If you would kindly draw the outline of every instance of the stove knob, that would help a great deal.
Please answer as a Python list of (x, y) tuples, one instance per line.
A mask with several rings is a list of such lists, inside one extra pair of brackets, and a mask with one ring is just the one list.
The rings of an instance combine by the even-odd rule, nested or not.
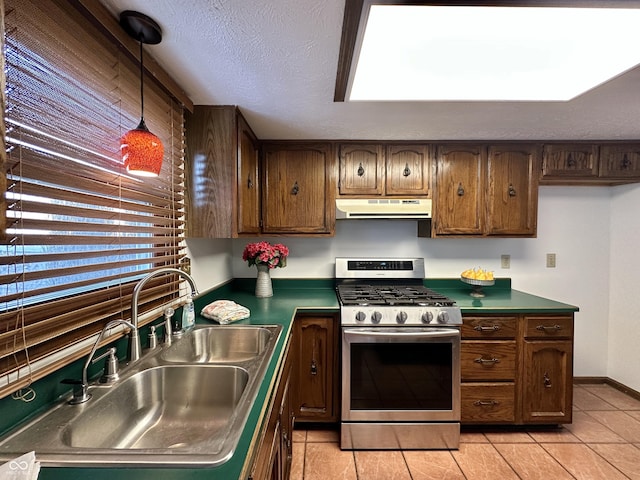
[(362, 322), (365, 321), (366, 317), (365, 313), (361, 311), (358, 311), (355, 316), (355, 320), (358, 322)]
[(448, 312), (444, 311), (442, 311), (438, 313), (437, 321), (441, 324), (445, 324), (449, 322), (449, 316)]
[(431, 323), (433, 319), (433, 314), (431, 311), (427, 311), (421, 316), (422, 323), (427, 324)]
[(402, 311), (401, 311), (397, 314), (396, 319), (397, 323), (399, 324), (403, 324), (406, 322), (407, 318), (408, 317), (406, 312)]
[(382, 318), (382, 314), (380, 312), (376, 311), (374, 311), (371, 317), (372, 323), (377, 324), (379, 324)]

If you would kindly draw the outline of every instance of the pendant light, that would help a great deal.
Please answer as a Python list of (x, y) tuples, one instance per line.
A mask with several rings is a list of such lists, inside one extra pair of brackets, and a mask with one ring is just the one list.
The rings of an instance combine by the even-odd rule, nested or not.
[(143, 44), (158, 44), (162, 39), (161, 29), (155, 21), (146, 15), (133, 11), (123, 11), (120, 15), (120, 25), (130, 36), (139, 42), (140, 50), (140, 81), (141, 119), (139, 124), (136, 128), (125, 133), (120, 140), (120, 148), (125, 167), (128, 173), (138, 176), (154, 177), (159, 175), (162, 165), (164, 150), (163, 144), (159, 138), (148, 130), (144, 120)]

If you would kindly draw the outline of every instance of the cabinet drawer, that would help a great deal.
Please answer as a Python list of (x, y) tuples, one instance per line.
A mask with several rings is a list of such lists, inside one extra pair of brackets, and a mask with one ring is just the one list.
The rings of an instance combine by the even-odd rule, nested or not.
[(462, 380), (512, 380), (515, 378), (516, 361), (516, 341), (490, 341), (486, 342), (478, 341), (461, 341), (461, 374)]
[(530, 338), (573, 338), (573, 316), (545, 316), (543, 317), (525, 317), (525, 337)]
[(470, 338), (515, 338), (516, 333), (517, 317), (469, 317), (465, 316), (463, 319), (463, 325), (461, 329), (461, 334), (463, 339)]
[(515, 383), (463, 383), (461, 387), (461, 421), (464, 423), (513, 423), (515, 420)]

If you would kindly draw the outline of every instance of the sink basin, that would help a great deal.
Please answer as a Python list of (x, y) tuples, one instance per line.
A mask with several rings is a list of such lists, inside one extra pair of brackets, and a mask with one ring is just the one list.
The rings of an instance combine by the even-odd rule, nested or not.
[(88, 390), (92, 398), (83, 404), (70, 405), (67, 398), (0, 440), (0, 464), (33, 449), (42, 466), (119, 467), (213, 467), (221, 465), (232, 457), (254, 404), (274, 352), (282, 327), (278, 325), (256, 326), (204, 326), (196, 327), (169, 345), (163, 345), (145, 353), (138, 361), (120, 370), (120, 379), (111, 384), (91, 384)]
[(269, 343), (276, 335), (279, 326), (262, 327), (248, 326), (206, 326), (192, 330), (163, 351), (160, 358), (166, 362), (177, 363), (237, 363), (246, 361), (262, 354)]
[(231, 366), (163, 366), (142, 371), (128, 378), (119, 386), (98, 399), (68, 425), (62, 435), (63, 442), (71, 447), (84, 448), (144, 449), (149, 448), (173, 448), (186, 447), (211, 440), (222, 432), (228, 424), (247, 385), (249, 374), (244, 368)]

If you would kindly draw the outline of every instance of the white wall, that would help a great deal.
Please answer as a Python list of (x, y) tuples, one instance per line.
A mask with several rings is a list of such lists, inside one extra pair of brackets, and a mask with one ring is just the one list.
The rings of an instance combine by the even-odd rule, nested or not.
[[(615, 217), (611, 223), (610, 210), (627, 187), (540, 187), (537, 239), (418, 239), (415, 221), (354, 220), (337, 222), (335, 238), (299, 238), (283, 237), (262, 239), (286, 244), (292, 250), (286, 268), (272, 270), (273, 278), (332, 278), (335, 256), (417, 256), (425, 258), (428, 278), (456, 277), (464, 269), (477, 266), (493, 270), (498, 277), (511, 277), (513, 288), (578, 306), (581, 310), (576, 315), (576, 334), (574, 371), (577, 376), (609, 376), (639, 390), (639, 375), (628, 366), (623, 380), (622, 366), (614, 368), (613, 363), (622, 365), (625, 361), (609, 359), (609, 348), (617, 350), (618, 340), (614, 346), (607, 340), (614, 337), (609, 330), (624, 320), (609, 321), (609, 278), (619, 278), (631, 290), (634, 276), (625, 265), (616, 265), (616, 254), (610, 255), (610, 248), (618, 238), (626, 239), (626, 219)], [(209, 241), (197, 240), (198, 249), (193, 248), (194, 265), (202, 263), (211, 266), (199, 269), (201, 289), (219, 282), (219, 277), (209, 279), (210, 274), (221, 269), (213, 267), (220, 258), (229, 277), (255, 277), (255, 268), (248, 268), (241, 258), (245, 244), (260, 239), (235, 239), (229, 242), (230, 253), (224, 251), (225, 245)], [(557, 253), (556, 269), (545, 268), (546, 253)], [(500, 254), (511, 254), (511, 269), (500, 269)], [(633, 196), (637, 205), (640, 194), (640, 186), (628, 187), (627, 196)], [(614, 356), (631, 359), (634, 352), (629, 344), (628, 353), (622, 348)], [(640, 221), (636, 220), (635, 239), (640, 228)], [(637, 252), (635, 259), (637, 268), (640, 256)], [(632, 209), (627, 208), (628, 215), (632, 217)], [(625, 264), (626, 259), (620, 259), (617, 263)], [(631, 201), (627, 199), (619, 199), (619, 203)], [(625, 333), (619, 333), (629, 343)], [(640, 301), (634, 310), (640, 310)], [(207, 251), (211, 243), (212, 253)]]
[(224, 283), (233, 277), (231, 266), (232, 243), (230, 239), (187, 239), (187, 253), (191, 261), (191, 274), (195, 281), (200, 292), (203, 293)]
[(608, 376), (640, 392), (640, 247), (640, 188), (636, 185), (616, 187), (612, 189), (611, 212), (612, 225), (611, 246), (610, 300), (608, 342), (609, 346), (608, 369)]

